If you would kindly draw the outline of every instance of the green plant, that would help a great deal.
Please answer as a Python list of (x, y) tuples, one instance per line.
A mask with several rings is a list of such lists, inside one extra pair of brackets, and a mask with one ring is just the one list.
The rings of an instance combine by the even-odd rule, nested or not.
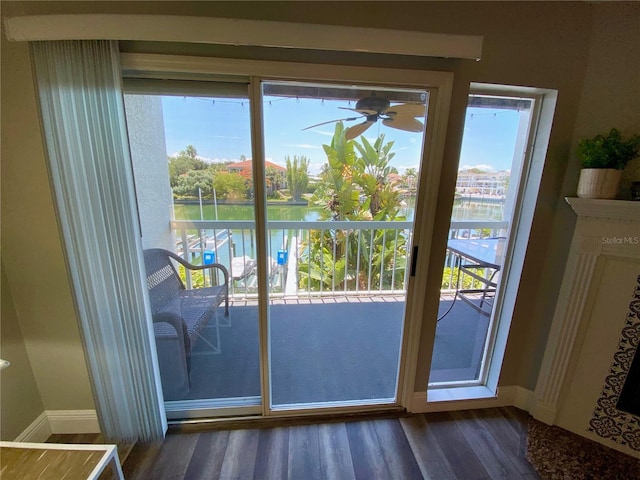
[(294, 154), (293, 160), (288, 156), (285, 157), (287, 171), (286, 173), (288, 185), (292, 199), (292, 201), (299, 201), (302, 199), (302, 195), (306, 190), (309, 183), (308, 170), (310, 160), (304, 156), (299, 157)]
[[(205, 278), (202, 270), (191, 271), (191, 276), (192, 288), (201, 288), (205, 287)], [(186, 270), (184, 266), (180, 265), (178, 268), (178, 273), (183, 283), (186, 284)]]
[(453, 288), (457, 285), (460, 289), (481, 289), (485, 286), (480, 281), (475, 279), (469, 275), (463, 275), (458, 284), (458, 276), (460, 275), (460, 271), (458, 267), (450, 268), (452, 267), (445, 267), (443, 271), (443, 276), (441, 286), (442, 289), (446, 289)]
[(321, 220), (354, 221), (354, 229), (331, 229), (331, 223), (327, 221), (327, 228), (310, 231), (308, 237), (303, 242), (298, 268), (300, 288), (312, 291), (337, 289), (346, 291), (386, 289), (403, 289), (406, 266), (407, 240), (401, 229), (358, 229), (356, 222), (365, 220), (382, 221), (405, 221), (404, 217), (398, 214), (400, 201), (398, 191), (385, 180), (391, 169), (389, 163), (395, 154), (391, 152), (393, 142), (384, 143), (384, 136), (380, 135), (372, 144), (362, 136), (357, 140), (347, 140), (342, 122), (337, 122), (331, 144), (323, 146), (327, 160), (311, 201), (314, 205), (322, 206)]
[(618, 129), (612, 128), (607, 136), (601, 135), (597, 135), (592, 138), (583, 139), (578, 143), (577, 154), (583, 168), (595, 168), (602, 169), (607, 168), (620, 170), (624, 169), (627, 163), (639, 154), (640, 146), (640, 135), (633, 135), (625, 140)]

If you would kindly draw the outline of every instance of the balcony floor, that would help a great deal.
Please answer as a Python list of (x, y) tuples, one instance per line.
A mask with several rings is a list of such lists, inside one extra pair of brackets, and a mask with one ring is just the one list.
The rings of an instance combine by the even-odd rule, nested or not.
[[(276, 406), (324, 402), (394, 400), (404, 302), (401, 297), (337, 297), (306, 300), (274, 300), (270, 310), (271, 326), (272, 404)], [(183, 400), (210, 399), (229, 399), (241, 397), (256, 397), (260, 395), (260, 383), (257, 304), (235, 301), (230, 308), (231, 326), (219, 328), (221, 352), (216, 354), (202, 340), (195, 344), (192, 355), (191, 390)], [(430, 382), (476, 379), (488, 326), (488, 318), (479, 314), (461, 301), (456, 301), (451, 310), (437, 325)], [(215, 343), (215, 324), (209, 324), (203, 335)], [(441, 299), (440, 312), (447, 311), (451, 297)]]

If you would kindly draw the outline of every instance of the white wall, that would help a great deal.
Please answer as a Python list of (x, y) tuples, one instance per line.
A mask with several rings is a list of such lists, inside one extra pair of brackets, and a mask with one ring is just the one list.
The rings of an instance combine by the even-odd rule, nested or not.
[(175, 244), (172, 240), (172, 235), (169, 229), (169, 223), (171, 219), (171, 197), (161, 96), (147, 95), (125, 95), (125, 103), (128, 131), (135, 181), (136, 194), (142, 233), (143, 248), (163, 248), (173, 250)]

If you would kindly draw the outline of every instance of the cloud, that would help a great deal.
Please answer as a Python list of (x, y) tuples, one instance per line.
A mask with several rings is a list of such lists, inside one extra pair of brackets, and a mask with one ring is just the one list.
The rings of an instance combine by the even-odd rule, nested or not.
[(493, 172), (497, 169), (491, 165), (487, 164), (479, 164), (477, 165), (462, 165), (459, 167), (459, 171), (462, 170), (476, 169), (485, 171), (489, 172)]
[(318, 174), (322, 171), (322, 166), (327, 162), (313, 162), (315, 163), (310, 163), (308, 168), (309, 174), (313, 175), (317, 175)]
[[(212, 163), (222, 161), (222, 160), (217, 159), (204, 156), (200, 155), (196, 155), (196, 158), (203, 161), (207, 163)], [(169, 158), (176, 158), (181, 155), (181, 150), (168, 155)]]
[(306, 149), (321, 149), (322, 147), (317, 145), (309, 144), (285, 144), (282, 146), (288, 147), (292, 147)]
[(333, 137), (334, 133), (333, 131), (320, 130), (312, 129), (314, 130), (310, 130), (311, 132), (319, 134), (320, 135)]

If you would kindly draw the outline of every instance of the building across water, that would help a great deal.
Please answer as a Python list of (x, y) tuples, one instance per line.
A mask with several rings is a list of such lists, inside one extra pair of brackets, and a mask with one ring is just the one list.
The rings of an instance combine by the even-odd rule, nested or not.
[(456, 194), (461, 196), (484, 197), (495, 197), (504, 198), (509, 184), (510, 171), (488, 172), (480, 172), (473, 170), (467, 170), (458, 172), (456, 187)]

